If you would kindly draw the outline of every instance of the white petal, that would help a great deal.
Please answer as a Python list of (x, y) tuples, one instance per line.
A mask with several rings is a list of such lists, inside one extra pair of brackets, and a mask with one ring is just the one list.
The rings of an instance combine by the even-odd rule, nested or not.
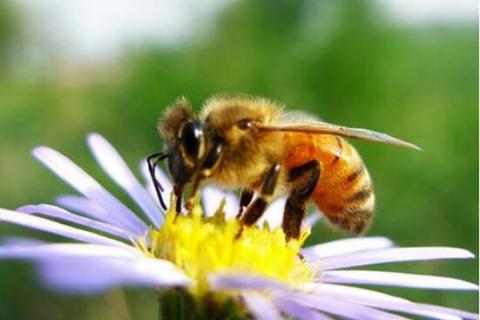
[(84, 197), (75, 195), (61, 195), (56, 198), (55, 202), (59, 205), (65, 208), (79, 213), (83, 215), (91, 217), (98, 220), (111, 223), (110, 221), (111, 219), (105, 209), (96, 203)]
[(155, 227), (159, 227), (163, 221), (163, 217), (161, 213), (160, 209), (153, 199), (140, 184), (123, 159), (111, 144), (102, 136), (96, 133), (88, 135), (88, 144), (97, 161), (106, 173), (130, 196), (145, 213)]
[(120, 228), (101, 222), (97, 221), (87, 218), (76, 215), (65, 210), (61, 208), (50, 205), (44, 204), (38, 205), (28, 205), (17, 209), (18, 211), (29, 214), (38, 214), (43, 215), (49, 217), (56, 218), (75, 223), (76, 224), (84, 226), (122, 238), (130, 241), (131, 235), (126, 231)]
[(451, 278), (435, 276), (399, 273), (395, 272), (374, 271), (354, 270), (343, 270), (341, 271), (326, 271), (321, 274), (321, 281), (329, 283), (348, 283), (355, 284), (378, 285), (384, 285), (404, 287), (435, 289), (466, 290), (478, 290), (478, 285), (461, 280)]
[(224, 191), (226, 204), (224, 209), (225, 215), (225, 219), (228, 220), (232, 219), (236, 217), (239, 211), (239, 200), (237, 196), (233, 193), (232, 192)]
[(125, 227), (137, 236), (143, 235), (148, 229), (146, 225), (129, 209), (104, 188), (95, 180), (79, 167), (70, 160), (58, 152), (47, 147), (38, 147), (33, 150), (34, 156), (58, 176), (89, 199), (103, 207), (112, 217), (112, 221), (114, 221), (119, 225)]
[(322, 214), (320, 211), (316, 210), (314, 212), (307, 215), (302, 224), (302, 227), (305, 228), (310, 228), (314, 226), (317, 222), (321, 220), (323, 215)]
[(282, 225), (284, 209), (286, 201), (286, 198), (282, 197), (275, 200), (269, 204), (265, 212), (262, 216), (257, 223), (259, 226), (263, 226), (264, 222), (267, 221), (269, 225), (272, 230), (281, 226)]
[(259, 293), (252, 291), (243, 291), (242, 296), (248, 308), (253, 315), (255, 319), (262, 320), (281, 320), (283, 319), (269, 298)]
[(205, 186), (202, 191), (202, 202), (204, 209), (205, 215), (209, 217), (214, 215), (220, 204), (224, 198), (226, 202), (224, 210), (226, 219), (230, 219), (236, 216), (239, 210), (238, 201), (237, 197), (233, 193), (226, 191), (220, 189), (212, 186)]
[(122, 242), (105, 237), (97, 234), (72, 227), (46, 219), (18, 212), (0, 209), (0, 221), (3, 221), (16, 224), (43, 231), (60, 235), (69, 238), (93, 244), (101, 244), (109, 246), (124, 248), (130, 250), (134, 250), (133, 248)]
[(374, 250), (362, 252), (346, 254), (342, 255), (318, 259), (318, 265), (321, 270), (329, 270), (359, 266), (384, 263), (406, 261), (415, 261), (441, 259), (455, 259), (472, 258), (475, 256), (468, 251), (463, 249), (444, 247), (415, 247), (413, 248), (391, 248)]
[(390, 239), (382, 237), (365, 237), (361, 238), (357, 238), (343, 239), (329, 242), (308, 247), (303, 249), (302, 253), (306, 258), (313, 259), (322, 258), (352, 253), (362, 251), (392, 247), (394, 244)]
[[(264, 224), (266, 220), (272, 230), (278, 228), (282, 226), (285, 205), (286, 201), (286, 197), (279, 197), (269, 204), (265, 212), (262, 216), (257, 223), (261, 228)], [(309, 228), (318, 222), (322, 218), (322, 214), (316, 210), (315, 212), (311, 213), (306, 217), (302, 223), (302, 228)]]

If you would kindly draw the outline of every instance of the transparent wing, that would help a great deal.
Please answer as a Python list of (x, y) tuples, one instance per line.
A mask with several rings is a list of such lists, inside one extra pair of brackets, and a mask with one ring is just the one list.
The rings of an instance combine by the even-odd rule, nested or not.
[(351, 128), (318, 121), (314, 122), (304, 122), (286, 123), (282, 121), (277, 124), (267, 124), (255, 123), (253, 126), (260, 131), (275, 131), (296, 132), (300, 132), (316, 134), (327, 134), (375, 142), (394, 145), (421, 150), (418, 146), (391, 136), (387, 134), (366, 129), (360, 128)]
[(306, 112), (300, 111), (284, 111), (280, 116), (280, 118), (275, 122), (278, 124), (287, 124), (306, 123), (310, 123), (323, 122), (322, 119), (316, 116)]

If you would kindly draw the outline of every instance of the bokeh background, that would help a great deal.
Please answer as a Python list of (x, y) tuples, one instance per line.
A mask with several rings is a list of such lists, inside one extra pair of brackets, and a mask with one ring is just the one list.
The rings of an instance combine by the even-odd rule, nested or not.
[[(51, 202), (57, 194), (73, 192), (30, 157), (30, 149), (36, 145), (45, 144), (61, 150), (115, 192), (122, 192), (101, 173), (84, 144), (86, 134), (94, 131), (103, 134), (115, 145), (131, 166), (137, 167), (139, 160), (162, 147), (155, 128), (162, 109), (180, 95), (186, 95), (198, 109), (206, 97), (219, 92), (244, 93), (269, 97), (285, 104), (291, 110), (304, 110), (335, 123), (384, 131), (420, 145), (425, 151), (420, 152), (355, 141), (374, 179), (378, 201), (377, 216), (369, 234), (387, 236), (403, 246), (456, 246), (478, 253), (478, 5), (476, 0), (427, 0), (327, 1), (303, 0), (141, 1), (111, 0), (98, 2), (49, 0), (0, 1), (0, 206), (12, 209), (26, 203)], [(27, 263), (1, 261), (0, 266), (0, 319), (154, 319), (157, 311), (155, 295), (147, 290), (115, 290), (105, 294), (89, 297), (54, 294), (40, 287), (35, 280), (34, 269)], [(478, 259), (468, 261), (415, 263), (378, 267), (387, 270), (454, 276), (478, 283)], [(473, 310), (478, 310), (478, 294), (385, 288), (385, 291), (420, 301)], [(56, 239), (11, 225), (0, 224), (0, 237), (15, 235)], [(319, 223), (308, 242), (313, 243), (344, 237)]]

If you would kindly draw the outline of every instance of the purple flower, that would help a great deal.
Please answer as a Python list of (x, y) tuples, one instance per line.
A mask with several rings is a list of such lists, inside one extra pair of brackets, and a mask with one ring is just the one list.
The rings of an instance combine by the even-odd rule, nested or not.
[[(238, 210), (236, 196), (207, 186), (202, 193), (204, 210), (197, 204), (192, 210), (177, 217), (173, 211), (164, 212), (158, 203), (143, 161), (140, 169), (148, 182), (142, 186), (114, 148), (101, 135), (93, 134), (88, 137), (88, 144), (100, 166), (128, 195), (143, 215), (136, 214), (69, 159), (48, 147), (38, 147), (33, 152), (35, 157), (81, 194), (57, 197), (57, 206), (45, 204), (23, 206), (16, 211), (0, 209), (0, 220), (59, 235), (77, 242), (47, 243), (29, 239), (9, 238), (0, 247), (0, 259), (28, 259), (36, 263), (40, 281), (49, 287), (57, 290), (81, 293), (93, 293), (119, 286), (148, 287), (161, 292), (163, 288), (183, 287), (195, 297), (218, 295), (230, 297), (257, 319), (282, 319), (287, 315), (297, 319), (328, 319), (332, 317), (354, 319), (406, 319), (397, 313), (436, 319), (479, 319), (477, 314), (444, 307), (414, 302), (355, 285), (408, 287), (413, 288), (457, 290), (478, 290), (477, 284), (446, 277), (366, 270), (354, 270), (349, 268), (393, 262), (444, 259), (462, 259), (475, 257), (469, 252), (459, 248), (431, 247), (397, 248), (388, 238), (370, 237), (340, 240), (300, 249), (309, 232), (309, 225), (320, 215), (314, 214), (305, 226), (300, 240), (287, 242), (279, 226), (283, 200), (274, 201), (258, 226), (247, 228), (239, 239), (235, 238), (239, 225), (234, 216)], [(158, 171), (157, 176), (170, 194), (171, 184), (163, 172)], [(300, 251), (304, 259), (299, 258)]]

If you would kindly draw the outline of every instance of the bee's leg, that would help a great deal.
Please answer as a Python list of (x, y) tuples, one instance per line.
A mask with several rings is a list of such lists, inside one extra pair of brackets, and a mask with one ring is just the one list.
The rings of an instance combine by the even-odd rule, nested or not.
[(183, 185), (182, 187), (178, 186), (175, 185), (173, 189), (174, 193), (176, 199), (175, 208), (177, 215), (182, 211), (182, 207), (183, 189)]
[(239, 211), (236, 217), (237, 217), (237, 219), (241, 217), (242, 214), (244, 209), (250, 204), (252, 199), (253, 199), (254, 192), (252, 190), (248, 189), (244, 189), (241, 193), (239, 207)]
[(258, 198), (249, 206), (244, 214), (241, 219), (241, 225), (251, 226), (256, 223), (258, 219), (262, 216), (266, 208), (268, 203), (273, 195), (275, 191), (281, 167), (280, 164), (276, 163), (269, 170), (266, 174), (263, 179), (262, 186)]
[(218, 164), (220, 160), (223, 148), (223, 142), (219, 140), (214, 142), (212, 148), (208, 152), (204, 160), (199, 169), (199, 171), (193, 183), (193, 187), (185, 205), (187, 209), (191, 208), (195, 197), (199, 189), (201, 181), (211, 176), (213, 171)]
[(199, 188), (200, 187), (200, 183), (202, 179), (200, 176), (197, 176), (194, 181), (193, 184), (190, 195), (189, 196), (185, 204), (185, 208), (188, 210), (191, 210), (193, 206), (193, 204)]
[(292, 239), (298, 239), (300, 235), (300, 230), (303, 218), (305, 214), (305, 206), (311, 195), (315, 189), (320, 175), (320, 167), (317, 160), (313, 160), (293, 169), (289, 173), (289, 181), (293, 183), (294, 187), (291, 192), (288, 198), (285, 206), (282, 227), (285, 233), (287, 240)]

